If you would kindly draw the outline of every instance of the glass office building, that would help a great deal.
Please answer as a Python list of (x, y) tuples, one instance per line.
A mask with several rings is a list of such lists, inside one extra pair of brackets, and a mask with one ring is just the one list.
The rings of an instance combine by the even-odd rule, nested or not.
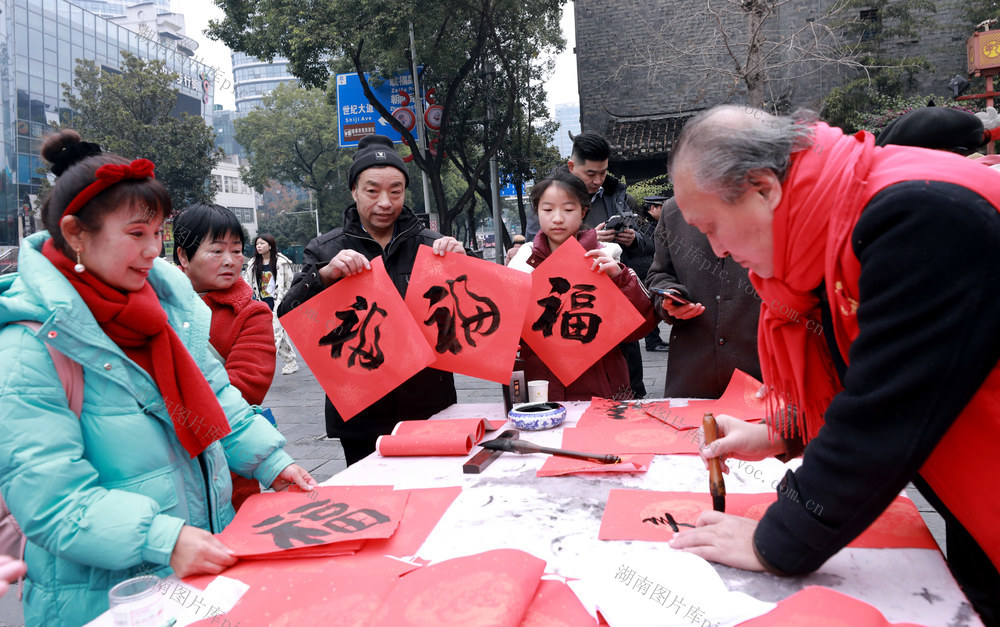
[[(16, 246), (20, 238), (41, 227), (40, 222), (26, 210), (26, 201), (38, 193), (44, 174), (37, 171), (44, 165), (38, 153), (43, 137), (52, 131), (52, 124), (68, 122), (72, 114), (63, 97), (63, 84), (72, 84), (76, 59), (89, 59), (108, 71), (117, 71), (121, 61), (120, 51), (125, 50), (144, 59), (161, 59), (177, 76), (178, 100), (175, 113), (185, 112), (202, 116), (211, 124), (214, 105), (214, 69), (161, 44), (115, 24), (66, 0), (0, 0), (0, 122), (5, 130), (0, 148), (0, 272), (3, 271), (4, 247)], [(115, 5), (126, 3), (106, 2), (80, 3), (91, 5)]]
[(278, 56), (271, 62), (264, 61), (253, 56), (240, 52), (232, 53), (232, 58), (236, 108), (238, 113), (246, 113), (260, 106), (263, 96), (274, 90), (278, 85), (288, 82), (298, 83), (298, 79), (291, 74), (287, 67), (288, 60)]
[[(121, 16), (126, 14), (126, 8), (131, 5), (135, 4), (136, 0), (75, 0), (74, 4), (86, 11), (93, 13), (98, 16), (107, 17)], [(170, 0), (153, 0), (158, 12), (171, 13)]]
[(562, 157), (568, 158), (572, 150), (572, 140), (569, 136), (571, 132), (574, 136), (581, 132), (580, 117), (580, 107), (578, 103), (562, 103), (554, 105), (554, 109), (555, 119), (559, 125), (555, 133), (553, 140)]
[(227, 155), (231, 155), (246, 159), (246, 153), (242, 146), (235, 140), (235, 121), (245, 116), (247, 112), (241, 112), (221, 109), (221, 106), (217, 106), (213, 118), (213, 126), (216, 133), (216, 138), (215, 143), (224, 150)]

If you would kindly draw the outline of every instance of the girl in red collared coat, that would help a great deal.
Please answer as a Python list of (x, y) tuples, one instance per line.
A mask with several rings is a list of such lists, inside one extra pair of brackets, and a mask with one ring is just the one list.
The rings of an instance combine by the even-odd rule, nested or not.
[[(627, 338), (626, 342), (637, 341), (648, 333), (653, 323), (653, 311), (649, 296), (635, 272), (618, 261), (622, 249), (615, 243), (599, 243), (594, 229), (584, 227), (584, 219), (589, 208), (590, 198), (584, 183), (567, 170), (557, 169), (547, 178), (537, 183), (532, 190), (531, 201), (539, 219), (540, 229), (532, 244), (522, 246), (507, 266), (529, 273), (569, 238), (575, 237), (586, 250), (586, 256), (593, 259), (594, 268), (608, 275), (648, 322)], [(544, 379), (549, 381), (548, 401), (590, 400), (594, 396), (620, 399), (632, 397), (628, 368), (621, 350), (615, 346), (568, 386), (564, 386), (527, 344), (522, 343), (521, 356), (525, 363), (526, 380)]]

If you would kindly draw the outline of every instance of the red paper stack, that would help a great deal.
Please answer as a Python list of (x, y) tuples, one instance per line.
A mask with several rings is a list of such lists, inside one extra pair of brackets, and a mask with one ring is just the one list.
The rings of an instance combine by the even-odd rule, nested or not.
[(562, 448), (594, 453), (626, 455), (631, 454), (696, 454), (702, 445), (702, 437), (697, 428), (701, 425), (704, 414), (709, 411), (716, 415), (727, 414), (747, 420), (759, 420), (765, 417), (766, 403), (755, 395), (762, 384), (741, 371), (736, 370), (723, 396), (716, 400), (689, 401), (686, 406), (674, 405), (666, 401), (645, 403), (634, 401), (620, 401), (594, 398), (578, 423), (576, 428), (564, 428)]

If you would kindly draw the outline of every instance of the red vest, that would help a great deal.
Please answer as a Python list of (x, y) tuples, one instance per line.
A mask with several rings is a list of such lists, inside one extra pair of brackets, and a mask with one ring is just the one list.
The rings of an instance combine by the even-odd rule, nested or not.
[[(1000, 570), (1000, 499), (982, 490), (992, 481), (995, 464), (985, 454), (984, 443), (1000, 443), (1000, 365), (998, 363), (935, 448), (919, 472), (944, 504), (972, 535), (996, 567)], [(980, 194), (1000, 212), (1000, 175), (985, 167), (980, 167), (957, 155), (952, 158), (939, 152), (908, 148), (888, 147), (877, 152), (862, 198), (865, 205), (879, 192), (893, 184), (905, 181), (926, 180), (958, 184)], [(839, 275), (845, 278), (839, 289), (833, 276), (827, 272), (826, 287), (830, 301), (836, 336), (842, 357), (848, 365), (848, 348), (858, 334), (854, 310), (858, 302), (858, 282), (861, 266), (848, 239), (841, 247)]]

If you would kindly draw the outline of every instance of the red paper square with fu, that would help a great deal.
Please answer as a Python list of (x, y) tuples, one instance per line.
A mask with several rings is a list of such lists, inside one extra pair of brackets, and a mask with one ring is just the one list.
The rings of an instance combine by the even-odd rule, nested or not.
[(435, 255), (430, 246), (422, 245), (418, 250), (405, 301), (413, 316), (419, 323), (428, 342), (434, 349), (436, 359), (432, 366), (439, 369), (502, 383), (509, 383), (518, 347), (531, 281), (531, 275), (474, 257), (451, 253), (441, 256)]
[(522, 337), (551, 371), (565, 385), (569, 385), (591, 366), (643, 324), (644, 318), (607, 274), (592, 270), (592, 259), (585, 256), (586, 251), (575, 238), (570, 238), (532, 272), (531, 292), (522, 330)]
[(342, 279), (302, 305), (282, 317), (281, 321), (295, 346), (344, 420), (348, 420), (414, 375), (431, 364), (434, 358), (431, 349), (388, 275), (381, 257), (371, 261), (371, 270)]
[[(404, 491), (394, 491), (391, 486), (328, 486), (315, 488), (310, 492), (281, 492), (256, 494), (247, 499), (227, 528), (217, 536), (238, 556), (259, 556), (281, 552), (296, 551), (330, 544), (392, 537), (403, 515), (409, 494)], [(350, 547), (357, 550), (360, 545)]]

